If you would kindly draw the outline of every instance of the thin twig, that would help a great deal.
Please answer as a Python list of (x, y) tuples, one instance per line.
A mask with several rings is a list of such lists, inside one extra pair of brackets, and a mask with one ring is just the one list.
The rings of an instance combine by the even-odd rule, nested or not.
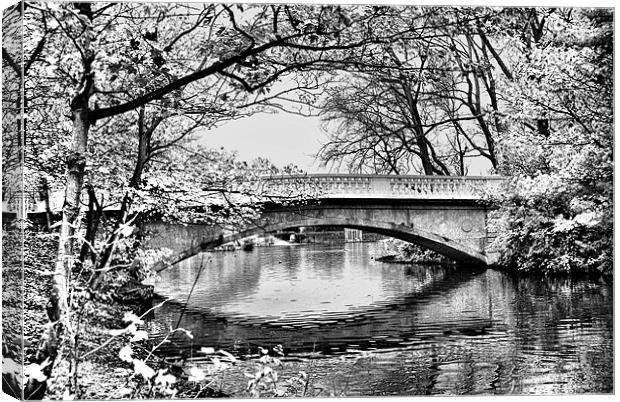
[[(114, 335), (102, 344), (81, 356), (81, 360), (90, 355), (95, 353), (100, 350), (107, 345), (113, 340), (117, 337), (121, 335), (126, 333), (126, 327), (123, 331)], [(162, 302), (148, 310), (142, 315), (139, 318), (141, 319), (147, 315), (149, 313), (155, 309), (161, 307), (164, 303), (168, 301), (170, 299), (167, 299)]]
[(202, 271), (204, 267), (204, 257), (205, 256), (201, 257), (201, 264), (198, 272), (191, 288), (187, 298), (183, 307), (175, 328), (175, 330), (178, 329), (185, 312), (189, 301)]

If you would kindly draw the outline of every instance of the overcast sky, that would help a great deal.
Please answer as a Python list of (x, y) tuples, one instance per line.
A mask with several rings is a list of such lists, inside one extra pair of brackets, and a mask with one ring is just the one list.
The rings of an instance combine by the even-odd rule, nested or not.
[[(210, 148), (224, 147), (227, 151), (236, 151), (240, 160), (250, 161), (258, 157), (265, 157), (277, 166), (282, 167), (288, 164), (295, 164), (309, 173), (328, 173), (329, 169), (319, 167), (319, 162), (314, 160), (314, 156), (320, 148), (322, 142), (326, 142), (327, 134), (321, 130), (320, 118), (316, 117), (310, 118), (281, 112), (274, 114), (268, 114), (262, 113), (227, 123), (200, 136), (200, 142)], [(475, 160), (470, 160), (469, 175), (486, 175), (491, 167), (487, 160), (483, 158)]]
[(314, 157), (327, 135), (320, 129), (320, 120), (316, 118), (309, 118), (286, 113), (268, 114), (261, 113), (250, 117), (229, 122), (200, 136), (200, 142), (206, 146), (213, 148), (223, 147), (227, 150), (238, 152), (239, 159), (250, 161), (260, 156), (267, 158), (279, 167), (293, 163), (310, 173), (327, 172), (325, 168), (319, 170), (319, 163), (314, 161)]

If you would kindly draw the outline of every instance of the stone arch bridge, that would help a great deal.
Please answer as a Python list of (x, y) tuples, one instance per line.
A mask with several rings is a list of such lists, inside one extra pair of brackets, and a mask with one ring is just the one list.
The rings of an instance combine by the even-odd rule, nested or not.
[(315, 174), (303, 176), (284, 176), (266, 179), (265, 183), (272, 190), (288, 189), (302, 186), (318, 190), (305, 205), (285, 206), (272, 203), (264, 207), (261, 218), (254, 224), (236, 232), (226, 231), (201, 224), (178, 225), (161, 222), (148, 222), (143, 228), (148, 236), (147, 247), (167, 247), (174, 251), (173, 257), (165, 263), (161, 262), (152, 267), (157, 271), (177, 262), (214, 247), (258, 234), (265, 234), (292, 228), (307, 227), (338, 227), (356, 229), (382, 234), (420, 245), (461, 262), (481, 264), (492, 264), (497, 255), (488, 247), (495, 236), (487, 230), (487, 208), (482, 201), (485, 194), (499, 186), (503, 179), (497, 176), (461, 177), (354, 175)]

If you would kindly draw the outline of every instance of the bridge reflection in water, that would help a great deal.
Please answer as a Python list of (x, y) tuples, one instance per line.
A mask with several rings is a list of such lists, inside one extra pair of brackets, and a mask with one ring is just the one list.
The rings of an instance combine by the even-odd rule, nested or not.
[[(156, 290), (183, 302), (204, 257), (213, 259), (205, 267), (180, 325), (193, 332), (194, 338), (191, 344), (184, 337), (176, 338), (166, 353), (174, 355), (181, 351), (207, 346), (226, 349), (240, 356), (256, 351), (257, 346), (283, 345), (290, 361), (317, 361), (312, 366), (317, 377), (333, 378), (348, 367), (348, 395), (498, 392), (574, 392), (578, 390), (608, 392), (612, 385), (613, 319), (611, 309), (611, 287), (577, 282), (517, 280), (495, 271), (475, 268), (457, 270), (445, 267), (407, 267), (372, 262), (372, 244), (349, 244), (343, 249), (332, 247), (301, 247), (257, 249), (250, 253), (204, 254), (166, 272)], [(149, 323), (154, 333), (164, 333), (170, 325), (175, 325), (180, 315), (181, 303), (169, 303)], [(373, 350), (377, 357), (366, 365), (353, 365), (349, 359), (360, 350)]]
[[(229, 288), (231, 299), (229, 305), (213, 306), (206, 311), (197, 307), (195, 301), (191, 302), (179, 326), (192, 331), (195, 336), (193, 344), (212, 345), (229, 349), (245, 355), (258, 346), (269, 347), (282, 343), (289, 355), (305, 355), (312, 352), (318, 352), (325, 355), (345, 353), (349, 349), (369, 350), (398, 347), (433, 341), (447, 334), (462, 333), (471, 334), (484, 333), (493, 326), (493, 316), (487, 309), (487, 300), (480, 304), (470, 292), (456, 290), (467, 286), (467, 283), (483, 273), (481, 270), (473, 271), (444, 268), (426, 269), (422, 272), (410, 274), (406, 279), (411, 282), (410, 289), (404, 290), (403, 281), (398, 281), (401, 289), (396, 290), (393, 298), (387, 298), (365, 306), (358, 306), (348, 303), (338, 306), (333, 306), (339, 300), (331, 301), (325, 299), (330, 293), (309, 284), (307, 291), (295, 292), (297, 299), (281, 300), (268, 300), (263, 304), (251, 307), (247, 313), (240, 312), (223, 314), (222, 310), (242, 307), (231, 298), (239, 293)], [(167, 309), (172, 319), (181, 309), (181, 305), (172, 302)], [(374, 291), (365, 287), (363, 282), (355, 284), (365, 293)], [(456, 298), (446, 303), (445, 296), (452, 293)], [(310, 299), (299, 293), (314, 293), (314, 297)], [(463, 311), (464, 305), (475, 309), (470, 311)], [(231, 283), (224, 280), (223, 287)], [(295, 306), (301, 297), (302, 302)]]

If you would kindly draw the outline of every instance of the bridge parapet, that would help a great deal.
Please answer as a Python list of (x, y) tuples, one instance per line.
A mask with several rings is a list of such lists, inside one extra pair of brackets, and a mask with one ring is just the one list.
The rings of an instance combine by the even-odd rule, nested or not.
[(422, 199), (437, 200), (441, 199), (470, 200), (480, 199), (488, 192), (498, 188), (505, 178), (499, 176), (416, 176), (331, 174), (313, 174), (302, 176), (288, 176), (270, 177), (265, 179), (268, 187), (275, 191), (303, 186), (307, 188), (315, 188), (321, 198), (377, 198)]

